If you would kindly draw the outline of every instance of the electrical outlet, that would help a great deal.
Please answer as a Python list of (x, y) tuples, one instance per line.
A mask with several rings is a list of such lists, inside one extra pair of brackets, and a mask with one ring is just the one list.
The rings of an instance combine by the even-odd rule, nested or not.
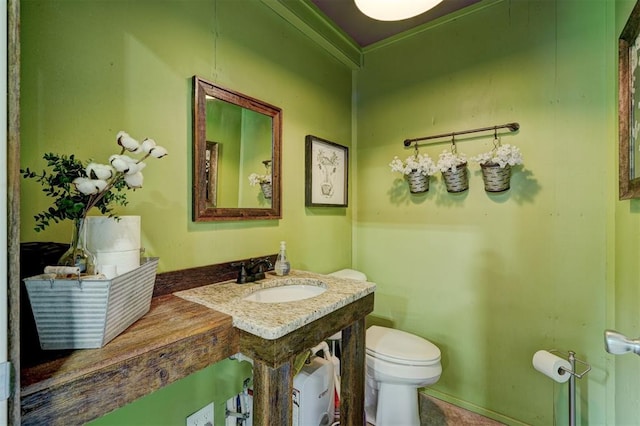
[(186, 426), (214, 426), (214, 406), (213, 402), (202, 408), (196, 412), (187, 417), (186, 422)]

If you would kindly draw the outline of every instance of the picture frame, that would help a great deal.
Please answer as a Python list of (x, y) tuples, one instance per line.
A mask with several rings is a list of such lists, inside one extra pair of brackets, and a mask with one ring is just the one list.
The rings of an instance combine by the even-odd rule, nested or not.
[(349, 162), (348, 147), (308, 134), (305, 138), (305, 206), (310, 207), (348, 207), (348, 168)]
[[(640, 1), (637, 1), (619, 38), (618, 45), (619, 113), (619, 200), (625, 199), (640, 198), (640, 154), (638, 141), (640, 134), (640, 61), (631, 58), (637, 58), (640, 47)], [(634, 87), (634, 82), (638, 82), (638, 87)]]

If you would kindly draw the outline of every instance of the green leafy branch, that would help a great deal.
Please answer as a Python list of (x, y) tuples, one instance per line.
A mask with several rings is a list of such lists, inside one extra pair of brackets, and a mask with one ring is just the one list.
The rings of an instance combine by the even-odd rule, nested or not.
[[(128, 202), (126, 198), (126, 193), (122, 192), (127, 187), (122, 173), (118, 173), (108, 182), (108, 186), (104, 191), (97, 194), (89, 195), (78, 192), (73, 182), (77, 177), (87, 177), (84, 164), (73, 155), (68, 156), (48, 153), (42, 157), (47, 161), (47, 165), (52, 170), (48, 173), (44, 169), (40, 175), (28, 168), (21, 169), (20, 172), (24, 178), (33, 179), (42, 185), (42, 191), (49, 197), (54, 199), (53, 205), (47, 209), (35, 215), (36, 225), (34, 229), (38, 232), (44, 230), (53, 222), (57, 223), (66, 219), (74, 220), (84, 218), (92, 207), (96, 207), (101, 213), (111, 217), (115, 216), (113, 211), (114, 205), (126, 206)], [(115, 192), (110, 190), (115, 188)]]

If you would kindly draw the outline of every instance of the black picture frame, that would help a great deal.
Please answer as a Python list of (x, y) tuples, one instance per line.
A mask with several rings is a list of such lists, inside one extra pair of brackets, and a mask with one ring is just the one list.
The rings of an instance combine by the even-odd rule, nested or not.
[(305, 138), (305, 206), (310, 207), (348, 207), (348, 185), (349, 153), (348, 147), (308, 134)]

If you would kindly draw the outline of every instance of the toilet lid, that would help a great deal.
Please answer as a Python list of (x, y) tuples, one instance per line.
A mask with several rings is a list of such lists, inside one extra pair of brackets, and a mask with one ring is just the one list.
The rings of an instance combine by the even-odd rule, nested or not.
[(368, 355), (391, 362), (400, 364), (421, 365), (428, 365), (439, 362), (441, 354), (439, 348), (427, 340), (413, 334), (398, 330), (377, 326), (370, 326), (366, 332), (366, 351)]

